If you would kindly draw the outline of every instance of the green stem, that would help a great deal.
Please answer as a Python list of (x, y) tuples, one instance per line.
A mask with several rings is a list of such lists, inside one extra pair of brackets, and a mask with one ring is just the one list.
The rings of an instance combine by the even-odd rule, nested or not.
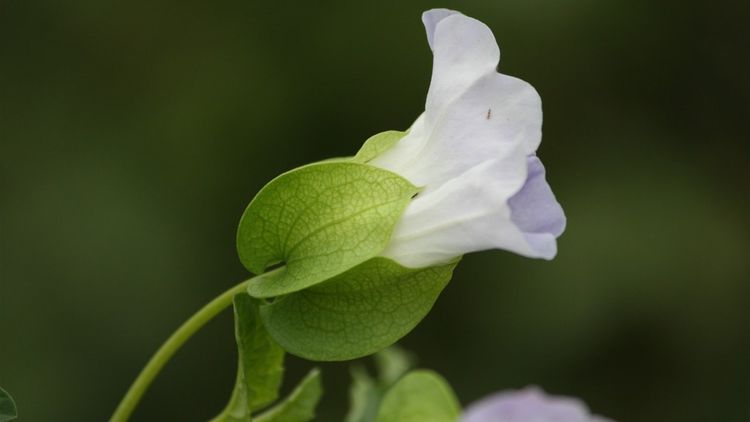
[(179, 348), (196, 332), (223, 310), (230, 306), (235, 295), (246, 291), (249, 279), (224, 292), (207, 304), (181, 325), (161, 346), (142, 370), (125, 395), (112, 416), (109, 422), (123, 422), (127, 421), (145, 392), (156, 376)]

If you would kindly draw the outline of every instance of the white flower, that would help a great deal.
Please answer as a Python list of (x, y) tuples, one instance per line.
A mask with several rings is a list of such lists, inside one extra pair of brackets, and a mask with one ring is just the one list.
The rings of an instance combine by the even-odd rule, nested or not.
[(519, 391), (506, 391), (497, 393), (470, 405), (462, 415), (461, 422), (613, 422), (608, 419), (598, 416), (592, 415), (586, 405), (581, 401), (575, 398), (556, 396), (549, 396), (539, 389), (534, 387), (530, 387)]
[(433, 72), (424, 112), (414, 123), (408, 133), (393, 147), (369, 163), (398, 173), (423, 189), (407, 208), (383, 254), (408, 267), (424, 267), (444, 262), (469, 252), (495, 248), (507, 250), (526, 256), (550, 259), (556, 255), (556, 238), (564, 231), (565, 217), (544, 177), (544, 169), (535, 152), (541, 141), (541, 100), (532, 86), (521, 80), (496, 72), (500, 53), (492, 32), (483, 23), (454, 11), (437, 9), (424, 12), (422, 19), (426, 28), (428, 41), (434, 55)]

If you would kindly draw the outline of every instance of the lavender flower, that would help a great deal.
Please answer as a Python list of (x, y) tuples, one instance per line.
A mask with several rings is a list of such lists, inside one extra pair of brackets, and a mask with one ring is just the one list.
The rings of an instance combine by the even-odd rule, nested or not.
[(499, 392), (470, 405), (461, 417), (461, 422), (614, 422), (603, 417), (592, 415), (586, 405), (581, 401), (575, 398), (547, 395), (541, 389), (534, 387), (529, 387), (523, 390)]
[(397, 144), (369, 163), (396, 172), (423, 189), (407, 208), (383, 254), (405, 266), (424, 267), (448, 261), (465, 253), (488, 249), (503, 249), (530, 257), (552, 259), (557, 252), (556, 239), (565, 229), (565, 217), (545, 179), (544, 167), (535, 154), (541, 140), (542, 111), (540, 98), (532, 86), (522, 80), (496, 72), (500, 52), (492, 32), (485, 24), (454, 11), (436, 8), (422, 14), (428, 40), (434, 55), (433, 72), (424, 112)]

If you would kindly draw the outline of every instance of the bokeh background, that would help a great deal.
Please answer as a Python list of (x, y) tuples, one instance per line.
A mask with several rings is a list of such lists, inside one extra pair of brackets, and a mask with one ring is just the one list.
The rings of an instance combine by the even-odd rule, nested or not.
[[(423, 108), (432, 61), (419, 14), (432, 6), (451, 6), (490, 25), (503, 49), (501, 71), (530, 81), (542, 95), (545, 110), (544, 139), (539, 153), (570, 222), (554, 262), (533, 261), (496, 250), (467, 256), (431, 313), (401, 344), (418, 354), (421, 366), (437, 370), (451, 382), (464, 404), (497, 390), (537, 384), (553, 393), (580, 396), (597, 412), (623, 421), (750, 421), (750, 180), (748, 176), (750, 103), (748, 3), (736, 1), (540, 0), (409, 2), (127, 1), (0, 1), (0, 384), (14, 394), (24, 421), (104, 421), (148, 357), (179, 323), (215, 295), (247, 276), (233, 249), (236, 223), (253, 194), (278, 173), (311, 161), (354, 153), (365, 138), (384, 129), (406, 129)], [(224, 406), (234, 379), (235, 354), (230, 313), (225, 313), (193, 338), (158, 378), (135, 415), (135, 420), (204, 421)], [(347, 399), (348, 363), (323, 364), (326, 390), (319, 421), (340, 421)], [(311, 364), (292, 357), (286, 386), (293, 384)]]

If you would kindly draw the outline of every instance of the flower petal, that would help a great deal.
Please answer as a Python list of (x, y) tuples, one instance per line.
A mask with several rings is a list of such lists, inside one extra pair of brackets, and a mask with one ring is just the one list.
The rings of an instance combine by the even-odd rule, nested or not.
[[(455, 12), (445, 10), (429, 11), (423, 15), (423, 20), (434, 56), (432, 78), (426, 102), (426, 111), (433, 116), (427, 120), (437, 119), (442, 112), (453, 100), (461, 95), (477, 80), (490, 73), (494, 73), (500, 58), (500, 50), (490, 29), (482, 22)], [(434, 27), (429, 26), (434, 21)]]
[(519, 155), (519, 159), (535, 152), (541, 140), (542, 108), (539, 96), (532, 86), (519, 79), (497, 73), (495, 69), (499, 59), (499, 49), (489, 28), (479, 21), (446, 9), (437, 9), (426, 12), (423, 17), (429, 41), (434, 53), (433, 74), (424, 114), (418, 118), (407, 135), (395, 146), (373, 161), (372, 164), (397, 172), (414, 183), (428, 189), (441, 184), (483, 161), (496, 158), (501, 159), (518, 144), (524, 145), (524, 153)]
[(507, 200), (520, 190), (526, 179), (526, 163), (513, 159), (486, 161), (427, 194), (420, 193), (407, 208), (395, 229), (389, 245), (381, 255), (392, 259), (407, 267), (424, 267), (446, 262), (465, 253), (495, 248), (507, 250), (529, 257), (546, 257), (532, 247), (526, 236), (511, 219), (511, 210)]
[(528, 166), (528, 174), (526, 182), (520, 191), (510, 198), (509, 203), (511, 210), (511, 219), (515, 224), (525, 235), (529, 244), (537, 251), (540, 256), (550, 259), (556, 254), (556, 240), (565, 230), (566, 220), (563, 210), (545, 179), (545, 170), (541, 161), (535, 156), (528, 156), (527, 160)]
[(484, 161), (494, 159), (506, 159), (509, 154), (515, 154), (517, 160), (524, 161), (530, 150), (537, 147), (541, 139), (541, 101), (533, 87), (519, 79), (493, 72), (477, 80), (469, 89), (453, 102), (441, 117), (430, 124), (429, 110), (416, 121), (409, 133), (394, 146), (373, 160), (371, 164), (396, 172), (416, 184), (430, 190), (460, 175), (467, 170)]
[(427, 11), (422, 14), (422, 20), (426, 30), (429, 45), (432, 50), (433, 44), (435, 30), (438, 23), (445, 18), (452, 15), (460, 14), (459, 12), (447, 9), (432, 9)]
[(461, 422), (611, 422), (604, 418), (592, 415), (586, 405), (581, 401), (575, 398), (546, 395), (543, 391), (535, 387), (531, 387), (518, 391), (508, 391), (497, 393), (481, 400), (469, 406), (462, 417)]
[[(493, 35), (487, 26), (476, 20), (446, 9), (437, 9), (424, 13), (423, 18), (429, 43), (434, 53), (433, 75), (425, 110), (401, 140), (368, 163), (400, 174), (423, 190), (408, 207), (394, 232), (390, 244), (383, 254), (407, 266), (428, 266), (447, 261), (469, 252), (495, 248), (508, 250), (525, 256), (551, 259), (556, 253), (556, 238), (564, 228), (564, 215), (544, 179), (544, 169), (536, 158), (527, 161), (527, 156), (534, 154), (541, 140), (542, 108), (539, 96), (533, 87), (522, 80), (495, 72), (500, 54)], [(527, 181), (527, 171), (532, 171), (531, 179)]]

